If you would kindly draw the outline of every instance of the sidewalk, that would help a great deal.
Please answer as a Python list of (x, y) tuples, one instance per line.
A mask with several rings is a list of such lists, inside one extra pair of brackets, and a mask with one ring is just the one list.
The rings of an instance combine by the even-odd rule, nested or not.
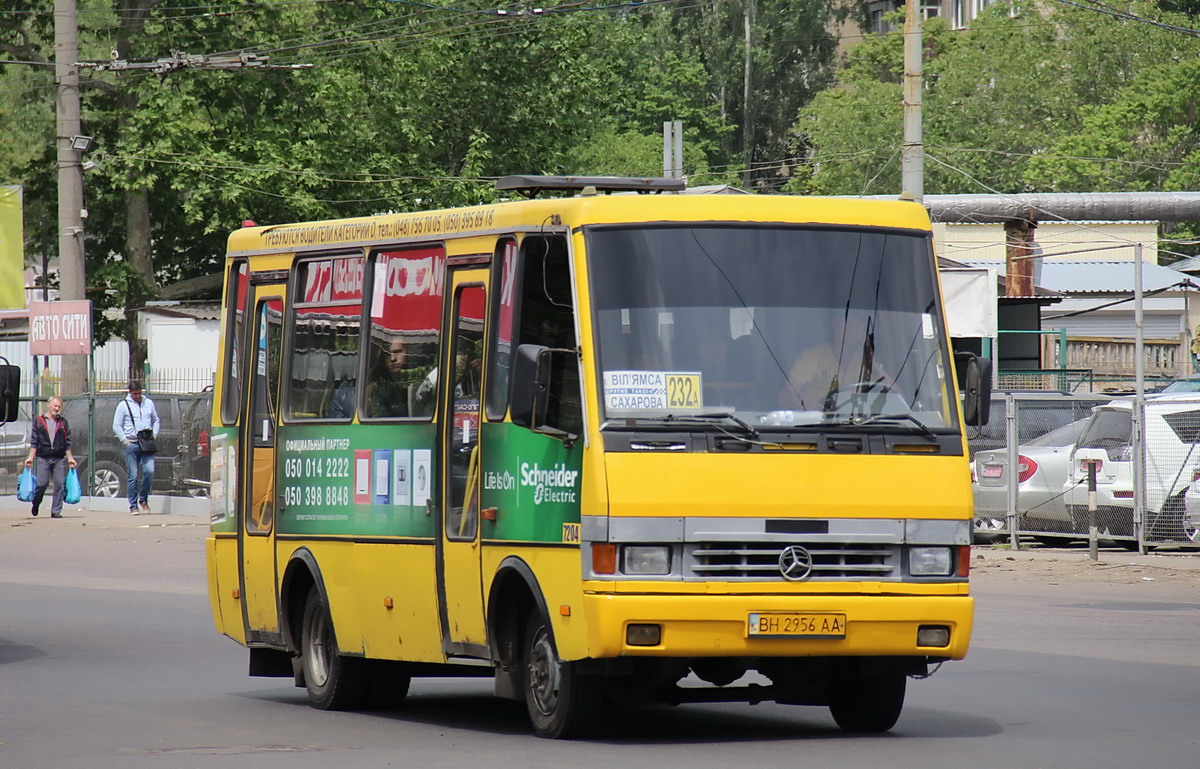
[(972, 549), (972, 560), (976, 563), (1008, 562), (1037, 564), (1053, 561), (1091, 563), (1101, 566), (1135, 566), (1164, 569), (1193, 573), (1200, 581), (1200, 549), (1173, 548), (1154, 550), (1145, 555), (1119, 547), (1110, 546), (1098, 548), (1098, 561), (1091, 562), (1087, 542), (1071, 547), (1046, 547), (1023, 542), (1020, 550), (1011, 550), (1007, 544), (989, 545), (975, 545)]
[(153, 495), (149, 498), (152, 514), (132, 515), (128, 510), (126, 500), (94, 497), (85, 497), (76, 505), (63, 505), (63, 519), (51, 519), (49, 495), (42, 503), (40, 514), (36, 519), (30, 513), (30, 504), (16, 499), (15, 495), (0, 496), (0, 528), (11, 531), (13, 527), (23, 527), (31, 524), (44, 525), (46, 531), (86, 528), (97, 530), (131, 529), (170, 526), (203, 527), (206, 531), (209, 521), (209, 500), (205, 498), (177, 497)]

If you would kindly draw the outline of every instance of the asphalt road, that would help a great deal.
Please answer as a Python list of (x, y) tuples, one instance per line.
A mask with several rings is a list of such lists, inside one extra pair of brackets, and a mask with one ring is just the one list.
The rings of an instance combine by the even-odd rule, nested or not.
[(244, 649), (214, 633), (204, 590), (203, 518), (175, 515), (141, 518), (72, 512), (63, 521), (30, 520), (23, 510), (0, 508), (0, 769), (82, 769), (324, 767), (484, 767), (502, 769), (525, 767), (968, 767), (1086, 769), (1200, 766), (1200, 556), (1185, 556), (1163, 564), (1105, 553), (1114, 563), (1091, 567), (1074, 552), (1054, 556), (988, 551), (976, 562), (977, 628), (968, 660), (947, 664), (929, 680), (910, 682), (908, 705), (893, 733), (871, 737), (847, 737), (837, 730), (825, 709), (741, 704), (643, 708), (610, 713), (596, 739), (572, 743), (533, 738), (520, 705), (491, 698), (489, 681), (420, 678), (403, 709), (354, 714), (315, 712), (288, 680), (248, 678)]

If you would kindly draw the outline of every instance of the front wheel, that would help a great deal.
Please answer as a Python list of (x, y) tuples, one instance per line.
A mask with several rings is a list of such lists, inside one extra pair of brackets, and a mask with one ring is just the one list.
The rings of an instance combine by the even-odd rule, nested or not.
[(539, 736), (549, 738), (567, 738), (580, 736), (589, 730), (598, 715), (602, 697), (602, 678), (581, 675), (576, 664), (562, 661), (557, 653), (549, 621), (536, 612), (531, 617), (526, 628), (523, 685), (525, 701), (534, 730)]
[(887, 672), (870, 674), (861, 673), (836, 681), (828, 706), (835, 721), (842, 730), (850, 732), (886, 732), (894, 726), (902, 711), (906, 690), (906, 677), (903, 673)]
[(301, 655), (306, 689), (312, 707), (325, 710), (346, 710), (361, 706), (369, 693), (364, 659), (342, 656), (338, 650), (328, 609), (316, 590), (311, 590), (306, 601), (302, 622)]

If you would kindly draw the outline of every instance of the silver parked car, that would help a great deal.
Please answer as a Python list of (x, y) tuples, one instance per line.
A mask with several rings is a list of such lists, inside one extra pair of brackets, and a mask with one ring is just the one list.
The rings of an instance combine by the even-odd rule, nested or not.
[[(1053, 430), (1018, 447), (1017, 510), (1019, 515), (1018, 526), (1023, 531), (1037, 532), (1040, 539), (1050, 542), (1057, 540), (1056, 533), (1072, 539), (1071, 518), (1064, 499), (1064, 485), (1067, 481), (1071, 452), (1089, 420), (1080, 419)], [(1007, 452), (1004, 448), (977, 452), (972, 463), (973, 490), (975, 507), (975, 535), (977, 541), (992, 541), (1007, 536), (1006, 515), (1007, 511), (1008, 461)]]

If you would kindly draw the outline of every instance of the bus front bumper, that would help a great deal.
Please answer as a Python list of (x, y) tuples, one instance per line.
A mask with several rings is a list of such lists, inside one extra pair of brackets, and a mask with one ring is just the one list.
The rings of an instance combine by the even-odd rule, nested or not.
[[(683, 658), (704, 657), (902, 656), (913, 656), (960, 659), (966, 655), (972, 629), (973, 599), (965, 595), (645, 595), (586, 593), (584, 599), (589, 655), (593, 659), (632, 656)], [(945, 645), (918, 645), (918, 631), (924, 627), (923, 640), (930, 637), (929, 628), (945, 628)], [(658, 625), (658, 643), (646, 646), (646, 628), (635, 628), (633, 645), (630, 641), (630, 626)]]

